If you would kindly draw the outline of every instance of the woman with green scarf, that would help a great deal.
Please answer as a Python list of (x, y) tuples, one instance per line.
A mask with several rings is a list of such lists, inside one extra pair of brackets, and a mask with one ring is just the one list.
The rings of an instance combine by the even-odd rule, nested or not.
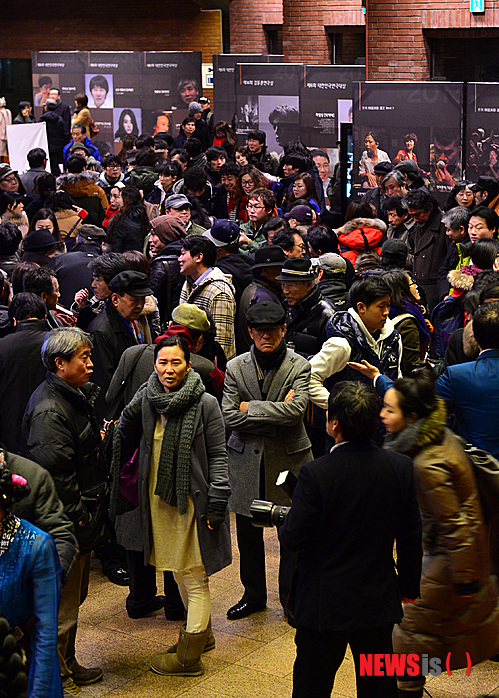
[[(172, 570), (187, 611), (187, 623), (181, 628), (178, 642), (165, 653), (152, 657), (151, 668), (158, 674), (198, 676), (205, 672), (201, 659), (202, 652), (215, 648), (215, 641), (211, 629), (211, 609), (208, 577), (232, 562), (227, 504), (230, 493), (228, 478), (226, 440), (223, 420), (217, 400), (206, 392), (200, 377), (191, 367), (189, 348), (184, 339), (175, 336), (163, 339), (155, 346), (154, 372), (123, 411), (119, 428), (120, 441), (119, 456), (114, 459), (114, 468), (122, 466), (139, 447), (138, 481), (135, 492), (130, 492), (130, 479), (125, 486), (124, 469), (121, 479), (119, 495), (115, 493), (115, 511), (123, 510), (123, 495), (134, 505), (144, 553), (144, 564), (154, 565), (158, 571)], [(135, 541), (137, 530), (130, 531), (130, 539)]]

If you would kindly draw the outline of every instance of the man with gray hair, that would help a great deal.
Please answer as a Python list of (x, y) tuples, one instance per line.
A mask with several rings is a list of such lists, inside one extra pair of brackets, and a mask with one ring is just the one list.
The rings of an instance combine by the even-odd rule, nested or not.
[(472, 247), (468, 233), (468, 225), (472, 214), (467, 207), (457, 206), (444, 213), (442, 217), (442, 222), (445, 227), (446, 234), (450, 241), (446, 256), (442, 264), (438, 273), (438, 289), (441, 298), (450, 292), (450, 284), (447, 278), (448, 273), (452, 270), (459, 269), (463, 266), (469, 263), (469, 259)]
[(78, 328), (59, 328), (48, 333), (42, 347), (42, 360), (47, 370), (46, 379), (33, 393), (28, 403), (23, 421), (23, 435), (26, 456), (38, 463), (51, 474), (66, 515), (73, 522), (80, 550), (62, 590), (58, 622), (58, 656), (63, 688), (71, 695), (78, 693), (80, 685), (91, 685), (102, 678), (102, 670), (98, 668), (84, 668), (77, 661), (75, 655), (75, 643), (79, 607), (87, 596), (91, 550), (108, 538), (107, 510), (108, 506), (107, 470), (102, 451), (100, 434), (94, 414), (93, 405), (98, 392), (97, 386), (89, 382), (93, 366), (90, 356), (93, 344), (91, 336)]

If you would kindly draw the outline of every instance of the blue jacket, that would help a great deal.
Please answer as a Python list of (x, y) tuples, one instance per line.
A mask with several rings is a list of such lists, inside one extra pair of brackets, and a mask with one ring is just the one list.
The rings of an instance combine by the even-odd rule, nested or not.
[(476, 361), (447, 367), (436, 383), (437, 392), (444, 399), (448, 406), (455, 415), (460, 435), (467, 441), (478, 447), (485, 449), (499, 459), (499, 349), (490, 349), (481, 352)]
[[(86, 135), (84, 142), (83, 143), (89, 151), (89, 155), (92, 156), (102, 164), (102, 159), (101, 155), (99, 151), (92, 143)], [(63, 158), (64, 164), (66, 167), (68, 158), (70, 154), (70, 149), (75, 141), (71, 139), (71, 142), (66, 145), (63, 150)]]

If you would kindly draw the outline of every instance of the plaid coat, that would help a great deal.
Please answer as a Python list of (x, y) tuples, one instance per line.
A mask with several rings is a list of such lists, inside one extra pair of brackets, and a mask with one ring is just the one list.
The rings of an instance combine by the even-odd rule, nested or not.
[(217, 329), (216, 339), (222, 347), (228, 361), (236, 356), (234, 322), (236, 310), (235, 292), (231, 275), (223, 273), (220, 269), (214, 267), (198, 286), (194, 286), (188, 277), (184, 283), (180, 296), (180, 303), (186, 302), (194, 304), (202, 309), (210, 312)]

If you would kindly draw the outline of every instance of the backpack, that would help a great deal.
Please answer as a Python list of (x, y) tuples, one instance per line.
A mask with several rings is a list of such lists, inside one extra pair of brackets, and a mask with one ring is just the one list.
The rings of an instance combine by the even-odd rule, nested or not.
[(432, 313), (431, 320), (434, 330), (432, 337), (433, 350), (437, 357), (443, 359), (446, 351), (450, 335), (457, 329), (464, 327), (464, 311), (459, 298), (447, 297), (436, 305)]

